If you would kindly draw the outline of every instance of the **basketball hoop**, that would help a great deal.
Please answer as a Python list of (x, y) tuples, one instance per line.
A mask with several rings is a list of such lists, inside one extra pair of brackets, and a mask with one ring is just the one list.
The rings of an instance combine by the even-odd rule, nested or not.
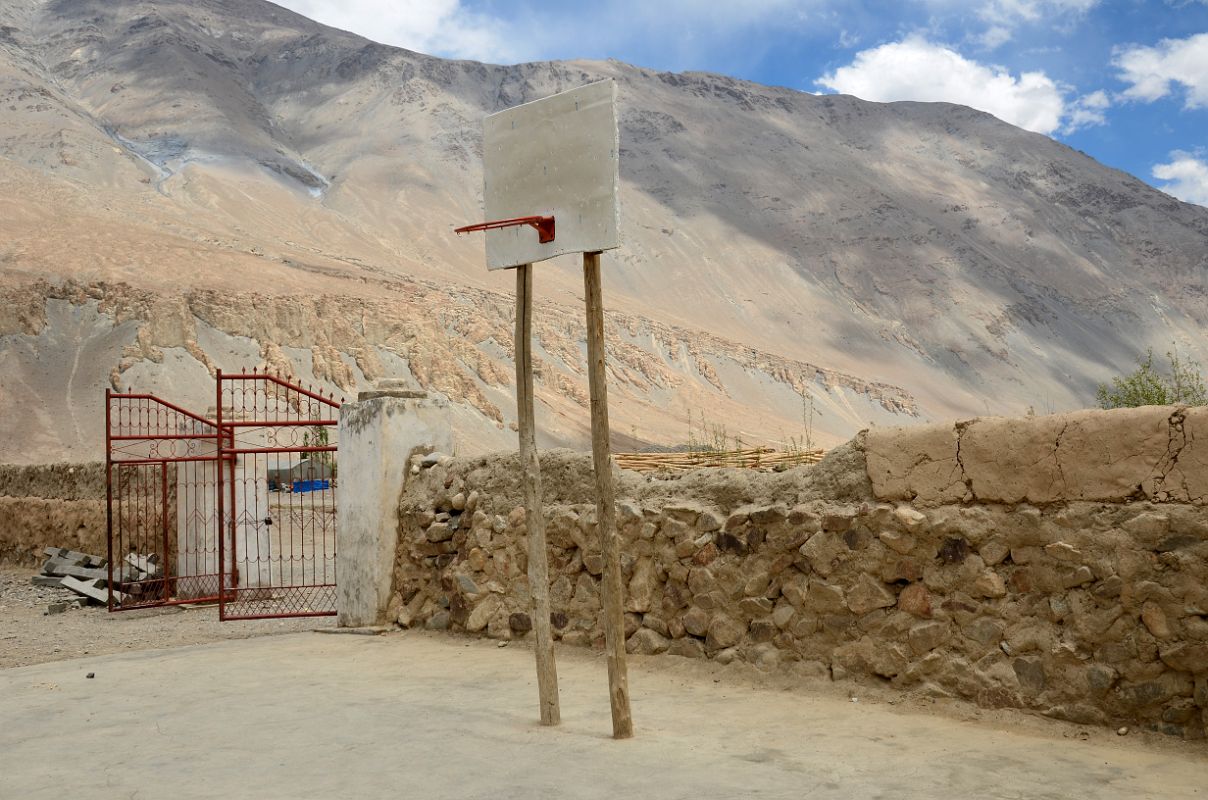
[[(624, 599), (609, 439), (603, 306), (600, 271), (601, 252), (620, 247), (619, 182), (620, 146), (616, 112), (617, 90), (615, 81), (607, 79), (494, 113), (483, 121), (483, 216), (496, 220), (455, 228), (456, 234), (530, 226), (538, 232), (538, 243), (520, 233), (484, 237), (487, 270), (515, 269), (517, 285), (514, 345), (520, 468), (528, 530), (528, 565), (541, 723), (554, 726), (560, 722), (559, 692), (553, 646), (547, 539), (541, 503), (542, 491), (536, 440), (532, 327), (534, 266), (539, 262), (574, 253), (583, 254), (589, 392), (597, 524), (603, 573), (600, 590), (614, 739), (633, 736), (627, 674)], [(561, 221), (555, 243), (555, 216)], [(545, 215), (530, 216), (537, 209)]]
[(552, 242), (555, 238), (555, 218), (551, 216), (528, 216), (517, 218), (484, 222), (456, 228), (455, 233), (460, 234), (526, 225), (532, 226), (538, 233), (540, 243)]

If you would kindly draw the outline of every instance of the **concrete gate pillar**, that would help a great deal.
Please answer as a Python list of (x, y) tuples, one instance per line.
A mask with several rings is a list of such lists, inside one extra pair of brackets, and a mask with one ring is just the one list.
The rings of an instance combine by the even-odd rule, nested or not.
[(343, 627), (358, 627), (384, 624), (392, 586), (392, 578), (398, 538), (398, 504), (405, 483), (412, 454), (419, 452), (453, 452), (453, 438), (448, 413), (448, 400), (428, 397), (426, 392), (401, 388), (399, 381), (381, 381), (375, 390), (360, 393), (358, 401), (342, 405), (339, 420), (339, 490), (336, 557), (338, 624)]

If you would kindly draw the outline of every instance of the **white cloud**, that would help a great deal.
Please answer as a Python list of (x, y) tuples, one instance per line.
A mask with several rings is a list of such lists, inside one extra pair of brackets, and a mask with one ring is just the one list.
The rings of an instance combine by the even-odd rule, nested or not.
[(1152, 170), (1153, 177), (1166, 182), (1158, 187), (1164, 191), (1186, 202), (1208, 206), (1208, 162), (1189, 153), (1181, 151), (1172, 151), (1170, 163), (1155, 165)]
[(992, 25), (976, 39), (978, 42), (988, 49), (993, 50), (1009, 41), (1013, 35), (1013, 31), (1008, 27), (1004, 25)]
[(1091, 109), (1104, 110), (1110, 106), (1110, 100), (1104, 90), (1099, 90), (1082, 97), (1079, 102), (1086, 107)]
[(817, 12), (835, 0), (733, 0), (725, 3), (696, 0), (599, 0), (595, 2), (540, 6), (530, 0), (514, 0), (489, 6), (490, 12), (477, 10), (469, 0), (274, 0), (281, 5), (324, 24), (353, 32), (376, 41), (438, 56), (507, 63), (552, 58), (580, 58), (624, 49), (658, 53), (658, 60), (690, 68), (702, 69), (719, 54), (732, 54), (734, 43), (746, 37), (744, 50), (753, 51), (751, 32), (819, 22)]
[(980, 34), (968, 31), (968, 40), (987, 50), (994, 50), (1015, 38), (1017, 29), (1026, 26), (1047, 26), (1056, 28), (1065, 34), (1072, 31), (1076, 22), (1099, 4), (1099, 0), (918, 0), (934, 14), (933, 22), (956, 19), (968, 22), (971, 29), (976, 21), (987, 26)]
[(981, 7), (978, 14), (989, 22), (1000, 24), (1012, 24), (1016, 22), (1037, 22), (1047, 18), (1072, 15), (1083, 15), (1097, 5), (1100, 0), (988, 0)]
[(1172, 93), (1174, 84), (1181, 84), (1186, 90), (1185, 106), (1190, 109), (1208, 107), (1208, 33), (1202, 33), (1183, 39), (1167, 39), (1152, 47), (1135, 46), (1124, 49), (1117, 54), (1113, 62), (1120, 70), (1120, 78), (1130, 85), (1122, 94), (1129, 99), (1150, 102), (1163, 98)]
[(1110, 107), (1111, 102), (1106, 92), (1101, 89), (1083, 96), (1068, 105), (1066, 122), (1062, 133), (1071, 133), (1081, 128), (1106, 124), (1106, 110)]
[(493, 62), (513, 60), (519, 51), (497, 19), (468, 10), (459, 0), (274, 0), (279, 4), (323, 24), (360, 34), (378, 42), (402, 47), (424, 53)]
[(1070, 105), (1066, 102), (1065, 89), (1041, 71), (1025, 72), (1014, 75), (1004, 68), (967, 59), (952, 49), (917, 37), (910, 38), (859, 52), (852, 63), (820, 78), (817, 85), (868, 100), (883, 102), (902, 100), (952, 102), (985, 111), (1015, 125), (1040, 133), (1051, 134), (1064, 126), (1066, 133), (1085, 124), (1101, 123), (1107, 97), (1100, 91)]

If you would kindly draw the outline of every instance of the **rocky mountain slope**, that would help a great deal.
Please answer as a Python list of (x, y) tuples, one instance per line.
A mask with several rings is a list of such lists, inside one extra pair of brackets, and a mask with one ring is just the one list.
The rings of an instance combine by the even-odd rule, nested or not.
[[(1091, 402), (1095, 382), (1126, 368), (1144, 346), (1178, 346), (1207, 361), (1208, 209), (1182, 203), (1056, 142), (966, 108), (943, 104), (874, 104), (843, 96), (822, 97), (710, 75), (659, 73), (611, 61), (494, 66), (428, 57), (327, 28), (261, 0), (4, 0), (0, 12), (0, 395), (15, 412), (0, 416), (0, 461), (97, 457), (104, 385), (160, 392), (201, 410), (212, 395), (208, 371), (263, 364), (348, 395), (378, 377), (403, 377), (452, 397), (465, 452), (512, 446), (511, 275), (485, 273), (481, 239), (455, 237), (452, 227), (481, 218), (480, 119), (486, 113), (606, 76), (620, 86), (624, 248), (605, 257), (614, 431), (623, 444), (684, 442), (689, 412), (753, 443), (801, 438), (808, 418), (816, 441), (830, 444), (865, 426), (972, 413), (1063, 410)], [(586, 430), (581, 278), (576, 260), (547, 261), (538, 270), (539, 421), (546, 443), (582, 444)]]

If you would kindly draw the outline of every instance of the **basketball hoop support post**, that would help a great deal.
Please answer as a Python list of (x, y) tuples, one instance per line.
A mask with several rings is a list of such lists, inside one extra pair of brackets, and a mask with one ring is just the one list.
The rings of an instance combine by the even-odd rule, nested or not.
[(633, 726), (629, 700), (623, 609), (623, 590), (619, 555), (620, 545), (616, 527), (615, 496), (612, 468), (605, 359), (602, 288), (600, 269), (601, 252), (589, 252), (583, 254), (591, 424), (594, 473), (596, 481), (597, 519), (602, 555), (602, 592), (609, 690), (614, 739), (623, 739), (633, 737)]
[[(605, 79), (487, 115), (483, 123), (483, 211), (488, 221), (456, 228), (457, 234), (486, 230), (486, 263), (488, 270), (517, 269), (517, 311), (514, 342), (517, 374), (517, 423), (528, 542), (528, 567), (542, 724), (553, 725), (559, 722), (558, 685), (552, 645), (548, 559), (539, 461), (536, 447), (532, 358), (532, 272), (535, 263), (573, 253), (583, 255), (591, 426), (598, 526), (603, 564), (600, 595), (603, 612), (613, 739), (627, 739), (634, 735), (629, 694), (624, 623), (624, 597), (609, 426), (601, 269), (601, 252), (620, 247), (620, 151), (616, 81)], [(513, 229), (532, 226), (537, 236)]]
[(556, 666), (552, 641), (548, 565), (548, 553), (542, 499), (541, 474), (536, 445), (533, 380), (531, 348), (532, 292), (532, 264), (522, 264), (516, 268), (516, 299), (515, 348), (519, 450), (525, 506), (528, 543), (528, 573), (531, 601), (532, 622), (536, 638), (536, 659), (541, 725), (558, 725), (560, 721), (560, 704)]

